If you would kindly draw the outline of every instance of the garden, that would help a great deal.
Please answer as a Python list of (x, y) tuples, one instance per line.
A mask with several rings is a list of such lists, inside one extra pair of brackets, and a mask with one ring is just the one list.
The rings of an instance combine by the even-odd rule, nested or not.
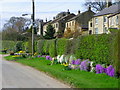
[(29, 44), (31, 42), (19, 42), (15, 43), (14, 47), (10, 52), (10, 56), (4, 57), (8, 60), (10, 60), (18, 62), (35, 68), (41, 71), (45, 72), (51, 76), (60, 80), (64, 82), (65, 83), (67, 83), (73, 87), (82, 88), (118, 88), (120, 80), (119, 75), (120, 77), (120, 67), (119, 54), (118, 56), (119, 49), (118, 47), (120, 46), (118, 41), (120, 40), (119, 37), (119, 33), (115, 34), (107, 34), (97, 35), (81, 36), (77, 38), (73, 39), (65, 39), (65, 38), (49, 40), (40, 40), (35, 42), (35, 52), (33, 57), (31, 54), (31, 50)]

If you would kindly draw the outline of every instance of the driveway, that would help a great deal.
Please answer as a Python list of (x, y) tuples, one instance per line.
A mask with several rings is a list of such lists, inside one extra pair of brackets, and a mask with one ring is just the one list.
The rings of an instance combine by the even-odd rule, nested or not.
[(66, 85), (59, 81), (49, 76), (44, 73), (37, 70), (31, 67), (22, 65), (21, 64), (10, 61), (7, 61), (2, 58), (2, 55), (0, 55), (0, 62), (2, 62), (2, 88), (71, 88), (67, 85)]

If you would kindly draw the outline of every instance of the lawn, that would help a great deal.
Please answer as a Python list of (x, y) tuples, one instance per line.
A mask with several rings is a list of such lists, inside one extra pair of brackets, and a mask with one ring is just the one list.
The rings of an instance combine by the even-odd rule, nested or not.
[(97, 74), (90, 72), (83, 71), (77, 70), (64, 70), (64, 66), (63, 66), (59, 64), (50, 65), (51, 63), (51, 61), (47, 60), (45, 60), (45, 58), (18, 58), (14, 58), (10, 56), (6, 56), (8, 57), (5, 57), (5, 59), (10, 60), (14, 60), (19, 63), (23, 63), (22, 64), (30, 66), (44, 72), (53, 77), (58, 79), (59, 80), (72, 86), (72, 87), (81, 88), (118, 88), (119, 85), (118, 81), (120, 81), (120, 79), (119, 79), (105, 75), (106, 74)]

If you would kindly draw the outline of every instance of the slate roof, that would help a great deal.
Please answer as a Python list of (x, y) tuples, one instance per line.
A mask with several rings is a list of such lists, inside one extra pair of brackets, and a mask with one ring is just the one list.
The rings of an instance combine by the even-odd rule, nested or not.
[(118, 14), (120, 14), (120, 10), (116, 12), (108, 17), (108, 18), (114, 16)]
[(114, 14), (114, 13), (119, 11), (120, 9), (120, 4), (117, 4), (113, 5), (102, 10), (93, 16), (100, 16), (110, 14)]
[(57, 22), (61, 21), (61, 20), (65, 19), (65, 21), (75, 16), (76, 15), (72, 13), (70, 14), (69, 14), (65, 16), (58, 18), (57, 18), (51, 22), (50, 21), (51, 24)]

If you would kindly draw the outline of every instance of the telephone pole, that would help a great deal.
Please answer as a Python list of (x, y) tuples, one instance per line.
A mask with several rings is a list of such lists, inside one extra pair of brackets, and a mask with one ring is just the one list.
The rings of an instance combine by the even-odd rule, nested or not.
[(34, 55), (34, 38), (35, 26), (35, 7), (34, 0), (32, 0), (32, 55)]

